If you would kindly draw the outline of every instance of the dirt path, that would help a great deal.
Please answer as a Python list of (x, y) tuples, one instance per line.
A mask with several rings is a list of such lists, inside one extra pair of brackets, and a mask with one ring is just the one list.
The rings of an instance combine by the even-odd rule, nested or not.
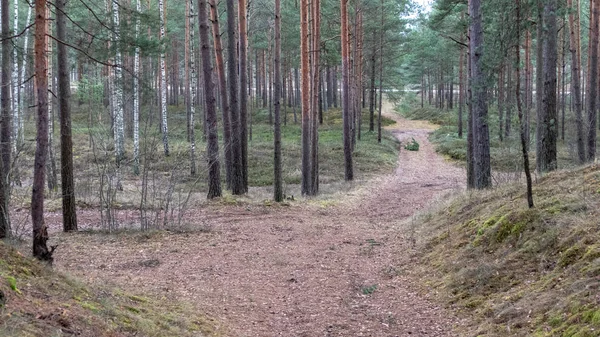
[(214, 206), (198, 211), (196, 218), (209, 230), (182, 234), (164, 233), (112, 236), (77, 234), (59, 236), (61, 247), (56, 257), (58, 268), (88, 279), (111, 283), (140, 292), (152, 292), (187, 301), (225, 324), (233, 336), (453, 336), (452, 326), (460, 323), (453, 315), (420, 296), (408, 286), (407, 270), (411, 267), (406, 256), (411, 244), (410, 233), (399, 227), (401, 221), (426, 205), (443, 191), (462, 187), (464, 172), (446, 162), (436, 154), (427, 140), (427, 133), (433, 128), (429, 124), (404, 120), (391, 112), (391, 105), (385, 104), (386, 114), (398, 121), (391, 131), (403, 142), (413, 137), (421, 144), (419, 152), (401, 151), (398, 168), (394, 174), (376, 180), (328, 208), (316, 201), (311, 203), (294, 203), (290, 206)]

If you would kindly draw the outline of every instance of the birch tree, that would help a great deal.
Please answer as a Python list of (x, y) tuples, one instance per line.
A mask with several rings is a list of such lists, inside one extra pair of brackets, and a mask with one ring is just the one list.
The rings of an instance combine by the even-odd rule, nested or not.
[[(194, 126), (195, 120), (195, 112), (196, 108), (195, 105), (197, 89), (196, 85), (197, 83), (197, 77), (195, 61), (194, 42), (195, 38), (194, 37), (194, 5), (193, 0), (189, 0), (188, 4), (189, 10), (188, 18), (190, 27), (189, 32), (189, 54), (190, 54), (188, 67), (190, 72), (188, 77), (190, 81), (187, 85), (190, 89), (190, 97), (188, 98), (190, 129), (189, 128), (190, 154), (190, 175), (195, 177), (196, 173), (195, 134), (195, 130)], [(211, 133), (211, 126), (208, 124), (209, 138), (210, 141)], [(219, 196), (220, 194), (220, 184), (218, 188), (213, 187), (214, 190), (219, 190)], [(208, 100), (208, 96), (205, 95), (205, 100)], [(211, 75), (208, 79), (212, 79)], [(206, 82), (206, 76), (205, 78), (205, 84)]]
[[(21, 111), (21, 107), (18, 100), (19, 94), (19, 79), (18, 56), (17, 48), (13, 48), (13, 53), (11, 74), (12, 90), (12, 133), (11, 131), (12, 139), (12, 148), (13, 154), (16, 154), (17, 148), (17, 141), (19, 138), (19, 118)], [(19, 5), (19, 0), (14, 0), (13, 34), (16, 34), (18, 31)]]
[(124, 157), (124, 142), (123, 93), (122, 59), (120, 45), (120, 24), (119, 5), (116, 0), (112, 0), (112, 10), (113, 26), (115, 49), (115, 62), (113, 82), (113, 97), (112, 97), (114, 109), (114, 129), (115, 155), (117, 170), (121, 169), (120, 168), (121, 161)]
[[(139, 150), (139, 124), (140, 102), (139, 84), (140, 68), (140, 47), (136, 45), (134, 53), (133, 83), (133, 153), (133, 168), (135, 175), (139, 174), (140, 157)], [(138, 13), (135, 19), (135, 38), (138, 39), (139, 35), (139, 29), (140, 23), (139, 14), (141, 14), (141, 0), (136, 0), (136, 9)]]
[[(160, 97), (161, 119), (161, 128), (164, 151), (165, 156), (169, 156), (168, 126), (167, 113), (167, 93), (166, 70), (166, 61), (165, 52), (163, 49), (160, 54), (160, 81), (159, 85)], [(165, 0), (158, 0), (160, 23), (160, 40), (163, 44), (162, 47), (165, 47), (165, 15)]]

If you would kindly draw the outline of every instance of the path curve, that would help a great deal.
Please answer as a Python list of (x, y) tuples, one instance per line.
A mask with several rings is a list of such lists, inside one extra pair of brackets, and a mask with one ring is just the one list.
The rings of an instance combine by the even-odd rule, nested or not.
[(464, 171), (453, 166), (435, 153), (426, 136), (432, 129), (431, 124), (406, 120), (391, 111), (392, 106), (386, 102), (384, 109), (387, 116), (398, 121), (390, 130), (403, 142), (413, 137), (421, 144), (418, 152), (400, 151), (398, 169), (392, 174), (369, 182), (333, 207), (325, 207), (318, 202), (293, 204), (289, 206), (212, 206), (198, 211), (194, 217), (209, 225), (208, 232), (182, 234), (158, 233), (148, 237), (141, 235), (108, 236), (77, 234), (59, 234), (60, 247), (56, 255), (57, 267), (84, 278), (118, 285), (131, 290), (155, 293), (191, 303), (226, 325), (233, 336), (453, 336), (452, 327), (460, 321), (450, 313), (417, 293), (409, 285), (407, 252), (410, 248), (410, 233), (400, 232), (397, 225), (449, 189), (463, 188)]

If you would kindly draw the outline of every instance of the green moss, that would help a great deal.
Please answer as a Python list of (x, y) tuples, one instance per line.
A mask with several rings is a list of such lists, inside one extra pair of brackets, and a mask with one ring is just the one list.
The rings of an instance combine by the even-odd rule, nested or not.
[(566, 267), (574, 263), (582, 257), (585, 252), (585, 247), (582, 246), (578, 244), (575, 244), (575, 245), (563, 252), (560, 256), (559, 262), (558, 264), (562, 267)]
[(90, 310), (94, 312), (99, 312), (99, 311), (98, 307), (95, 304), (85, 301), (81, 303), (81, 307), (82, 307), (86, 309)]
[(588, 248), (582, 258), (584, 260), (588, 261), (592, 261), (598, 258), (600, 258), (600, 245), (593, 245), (589, 247)]
[(556, 316), (552, 316), (548, 321), (548, 323), (551, 327), (555, 328), (558, 327), (563, 323), (563, 319), (562, 315), (554, 315)]

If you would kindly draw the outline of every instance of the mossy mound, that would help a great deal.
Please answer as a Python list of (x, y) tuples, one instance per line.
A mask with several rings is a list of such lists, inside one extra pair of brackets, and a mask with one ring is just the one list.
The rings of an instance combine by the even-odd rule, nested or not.
[(449, 305), (463, 310), (474, 319), (467, 335), (506, 336), (600, 336), (600, 201), (600, 167), (590, 166), (576, 170), (556, 172), (547, 175), (534, 185), (535, 208), (527, 209), (524, 185), (513, 185), (483, 192), (471, 192), (450, 202), (441, 209), (422, 217), (421, 233), (417, 235), (425, 238), (420, 252), (423, 265), (420, 276), (428, 278), (428, 286), (443, 294)]
[(183, 304), (164, 299), (156, 299), (124, 293), (120, 290), (87, 286), (23, 255), (0, 241), (0, 336), (39, 337), (72, 335), (102, 337), (139, 336), (220, 336), (224, 334), (218, 323), (195, 312)]

